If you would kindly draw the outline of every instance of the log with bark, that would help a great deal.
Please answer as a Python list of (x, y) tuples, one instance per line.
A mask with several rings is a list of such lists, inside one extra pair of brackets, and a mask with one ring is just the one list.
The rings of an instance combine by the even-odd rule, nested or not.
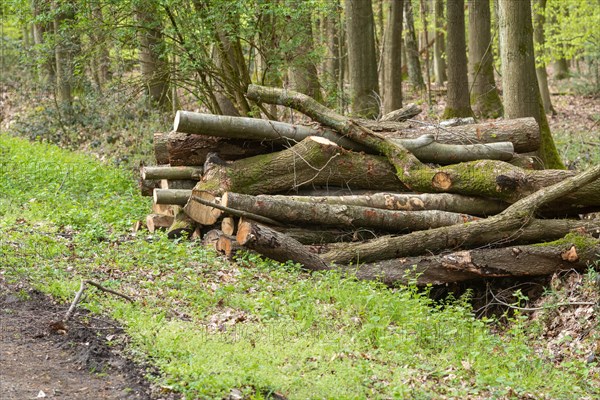
[(272, 197), (259, 197), (231, 192), (227, 192), (222, 196), (221, 204), (230, 208), (249, 212), (290, 224), (312, 224), (321, 226), (361, 228), (375, 228), (381, 230), (396, 232), (404, 232), (427, 229), (463, 223), (473, 221), (478, 218), (469, 215), (436, 210), (416, 211), (399, 211), (349, 205), (301, 202), (290, 200), (280, 197), (276, 199)]
[(175, 215), (172, 223), (167, 231), (167, 235), (169, 239), (174, 239), (179, 238), (183, 236), (190, 237), (194, 231), (196, 227), (196, 223), (190, 218), (185, 213), (181, 207), (177, 207), (174, 211)]
[(183, 206), (186, 205), (192, 193), (192, 189), (154, 189), (153, 196), (154, 204), (179, 205)]
[[(289, 106), (334, 129), (355, 141), (385, 154), (391, 164), (395, 167), (397, 175), (404, 185), (417, 192), (444, 192), (502, 199), (512, 203), (527, 196), (544, 187), (554, 184), (574, 175), (575, 171), (553, 170), (529, 171), (500, 161), (488, 160), (473, 161), (436, 168), (432, 168), (422, 163), (398, 142), (373, 131), (351, 119), (338, 114), (303, 94), (294, 91), (260, 87), (256, 85), (249, 85), (247, 96), (253, 100)], [(570, 193), (552, 205), (563, 203), (582, 205), (600, 205), (600, 181), (596, 179), (576, 192)], [(456, 128), (474, 127), (467, 125)]]
[(203, 170), (202, 167), (194, 166), (182, 166), (174, 167), (162, 165), (157, 166), (145, 166), (141, 167), (140, 172), (141, 178), (145, 180), (160, 180), (164, 179), (169, 180), (200, 180), (203, 174)]
[(399, 122), (407, 120), (416, 116), (422, 112), (422, 108), (414, 103), (411, 103), (397, 110), (392, 111), (382, 116), (379, 121), (392, 121)]

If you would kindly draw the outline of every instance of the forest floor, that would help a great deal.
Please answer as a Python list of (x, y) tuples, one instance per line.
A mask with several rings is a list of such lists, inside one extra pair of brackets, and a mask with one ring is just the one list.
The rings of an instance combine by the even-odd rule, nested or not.
[[(13, 279), (21, 274), (12, 272), (24, 267), (10, 258), (12, 254), (8, 251), (5, 259), (0, 257), (0, 368), (0, 391), (3, 399), (44, 398), (97, 399), (157, 399), (178, 397), (177, 390), (188, 390), (171, 385), (159, 385), (155, 375), (151, 384), (145, 377), (150, 371), (156, 372), (153, 367), (132, 360), (130, 346), (131, 331), (127, 332), (106, 315), (106, 309), (91, 313), (82, 308), (70, 324), (67, 333), (51, 325), (65, 313), (72, 295), (72, 282), (60, 283), (61, 287), (44, 288), (44, 293), (39, 291), (36, 275), (15, 283)], [(598, 358), (600, 354), (600, 336), (595, 306), (585, 306), (556, 308), (549, 312), (542, 310), (525, 316), (526, 321), (539, 323), (539, 329), (529, 335), (535, 336), (532, 354), (546, 354), (544, 361), (571, 368), (578, 377), (580, 365), (590, 365), (589, 371), (581, 374), (586, 377), (579, 385), (586, 386), (585, 379), (590, 379), (589, 385), (593, 387), (598, 378)], [(600, 162), (600, 100), (571, 94), (553, 96), (554, 105), (558, 110), (558, 115), (549, 119), (561, 155), (570, 168), (583, 168)], [(459, 361), (456, 366), (440, 367), (445, 372), (439, 372), (432, 366), (430, 372), (424, 373), (417, 369), (411, 381), (417, 388), (421, 386), (435, 394), (440, 394), (439, 390), (445, 390), (443, 398), (485, 398), (492, 396), (503, 398), (528, 397), (532, 393), (538, 393), (534, 397), (555, 398), (550, 389), (512, 391), (509, 374), (504, 383), (492, 383), (492, 389), (486, 384), (479, 383), (483, 389), (474, 392), (460, 387), (461, 376), (479, 376), (477, 356)], [(536, 307), (562, 302), (598, 302), (600, 295), (600, 280), (597, 274), (569, 272), (557, 275), (545, 283), (551, 289), (529, 305)], [(329, 355), (304, 355), (304, 362), (315, 368), (318, 360), (327, 365), (352, 360), (352, 365), (380, 364), (383, 370), (399, 367), (380, 354), (378, 360), (366, 350), (359, 352), (344, 350), (336, 353), (328, 363)], [(201, 318), (221, 327), (230, 323), (254, 322), (253, 318), (236, 314), (234, 301), (224, 296), (215, 306), (216, 311), (207, 306), (209, 315)], [(116, 140), (96, 139), (104, 141), (97, 146), (85, 137), (79, 141), (80, 147), (86, 151), (97, 148), (100, 160), (110, 153), (113, 145), (123, 149), (125, 141), (132, 140), (138, 145), (126, 132), (120, 132)], [(20, 221), (15, 216), (6, 215), (3, 226), (2, 213), (2, 202), (0, 198), (0, 233), (13, 231), (17, 225), (30, 226), (36, 221)], [(226, 267), (215, 273), (219, 278), (208, 283), (214, 285), (242, 279), (241, 275), (249, 273)], [(184, 321), (201, 319), (187, 308), (185, 295), (170, 313)], [(2, 130), (12, 131), (13, 112), (18, 115), (24, 111), (15, 104), (3, 108)], [(93, 259), (104, 248), (98, 247), (88, 253), (66, 260), (85, 274), (85, 268), (76, 265)], [(386, 397), (384, 387), (390, 383), (383, 378), (377, 378), (373, 372), (374, 386), (371, 397)], [(115, 272), (104, 264), (92, 265), (97, 274), (102, 274), (116, 281)], [(269, 272), (268, 290), (290, 290), (278, 282), (273, 272)], [(539, 283), (517, 283), (513, 288), (540, 292), (544, 291)], [(142, 268), (133, 281), (154, 280)], [(242, 391), (233, 388), (225, 398), (242, 398)], [(515, 300), (507, 290), (495, 293), (511, 303)], [(14, 245), (11, 238), (6, 243), (0, 234), (0, 251)], [(428, 115), (440, 115), (444, 103), (440, 101)], [(169, 273), (161, 270), (155, 282), (169, 280)], [(345, 312), (330, 309), (335, 305), (322, 304), (334, 315)], [(40, 262), (55, 262), (43, 255), (34, 259)], [(241, 294), (251, 298), (255, 290), (253, 285), (250, 290)], [(57, 222), (61, 229), (51, 235), (62, 236), (65, 228)], [(40, 273), (40, 277), (53, 277), (54, 271)], [(123, 276), (120, 282), (126, 287), (133, 285)], [(120, 239), (105, 239), (117, 246), (121, 245)], [(261, 281), (263, 273), (259, 271), (252, 279)], [(302, 381), (310, 379), (311, 368), (301, 372), (309, 376)], [(61, 190), (64, 179), (59, 174), (57, 178)], [(322, 285), (321, 278), (315, 276), (315, 286)], [(9, 102), (9, 96), (2, 94), (0, 101)], [(495, 393), (493, 386), (497, 384), (504, 387)], [(275, 391), (264, 397), (279, 398)], [(301, 276), (295, 284), (312, 278)], [(455, 385), (456, 393), (444, 386)], [(63, 274), (66, 267), (61, 264), (59, 274)], [(296, 343), (292, 341), (283, 348), (293, 347)], [(232, 309), (223, 306), (223, 298), (226, 306), (230, 300)], [(360, 332), (351, 338), (360, 341)], [(502, 367), (494, 366), (500, 376)], [(64, 246), (72, 249), (75, 241)], [(93, 297), (87, 307), (94, 307)], [(341, 318), (339, 330), (345, 329)], [(84, 234), (97, 234), (91, 229)], [(252, 348), (261, 344), (252, 341)], [(427, 388), (431, 384), (442, 388)], [(279, 296), (279, 292), (272, 292), (272, 296)], [(302, 295), (310, 298), (310, 291)], [(541, 381), (545, 380), (544, 374), (540, 373)], [(524, 378), (515, 376), (516, 382)], [(36, 269), (50, 268), (41, 265)], [(163, 296), (161, 288), (157, 297)], [(5, 273), (12, 278), (5, 280)], [(9, 201), (25, 201), (20, 198)], [(35, 205), (35, 197), (29, 203)], [(24, 199), (32, 196), (26, 193)], [(143, 289), (147, 295), (150, 289)], [(30, 269), (25, 274), (33, 274)], [(72, 277), (77, 285), (77, 277)], [(339, 383), (340, 377), (333, 380)], [(105, 264), (111, 261), (101, 260)], [(214, 291), (216, 297), (220, 292)]]

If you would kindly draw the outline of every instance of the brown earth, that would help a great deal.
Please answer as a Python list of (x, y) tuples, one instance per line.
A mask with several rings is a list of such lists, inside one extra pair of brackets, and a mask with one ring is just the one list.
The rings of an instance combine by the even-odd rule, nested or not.
[(1, 400), (46, 398), (81, 399), (149, 399), (158, 397), (153, 395), (150, 383), (143, 378), (144, 368), (136, 364), (122, 354), (126, 337), (122, 330), (112, 322), (83, 314), (75, 316), (68, 324), (66, 333), (52, 328), (52, 323), (61, 320), (69, 306), (58, 305), (49, 297), (35, 290), (10, 286), (0, 277), (0, 396)]

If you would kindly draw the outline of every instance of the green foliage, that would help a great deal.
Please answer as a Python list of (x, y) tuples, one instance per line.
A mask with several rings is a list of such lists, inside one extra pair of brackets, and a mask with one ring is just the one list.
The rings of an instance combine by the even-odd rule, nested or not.
[(73, 154), (47, 144), (34, 144), (4, 135), (0, 137), (0, 194), (0, 251), (5, 279), (25, 281), (65, 302), (71, 301), (81, 279), (93, 279), (138, 299), (134, 305), (90, 290), (80, 305), (94, 312), (109, 313), (123, 324), (132, 339), (130, 351), (157, 366), (162, 375), (156, 379), (163, 387), (182, 394), (187, 398), (222, 398), (235, 387), (250, 398), (266, 398), (275, 391), (291, 399), (318, 398), (394, 398), (535, 397), (568, 398), (598, 394), (589, 366), (576, 359), (553, 365), (533, 349), (530, 328), (517, 316), (502, 337), (491, 332), (493, 321), (474, 319), (468, 295), (437, 302), (412, 285), (395, 288), (343, 277), (335, 272), (307, 274), (291, 263), (279, 264), (246, 253), (235, 263), (229, 263), (190, 241), (169, 241), (163, 233), (148, 237), (127, 234), (131, 221), (143, 217), (149, 202), (139, 197), (129, 174), (78, 154)]

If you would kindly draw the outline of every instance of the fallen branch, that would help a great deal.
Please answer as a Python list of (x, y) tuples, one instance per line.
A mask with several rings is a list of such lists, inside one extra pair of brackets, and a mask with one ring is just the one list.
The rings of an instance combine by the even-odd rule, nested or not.
[(104, 292), (119, 296), (123, 298), (132, 303), (135, 301), (132, 298), (126, 295), (105, 287), (93, 281), (89, 280), (82, 280), (78, 291), (74, 299), (64, 317), (63, 322), (67, 322), (71, 317), (74, 312), (77, 305), (82, 295), (86, 288), (86, 284), (91, 285), (95, 287)]

